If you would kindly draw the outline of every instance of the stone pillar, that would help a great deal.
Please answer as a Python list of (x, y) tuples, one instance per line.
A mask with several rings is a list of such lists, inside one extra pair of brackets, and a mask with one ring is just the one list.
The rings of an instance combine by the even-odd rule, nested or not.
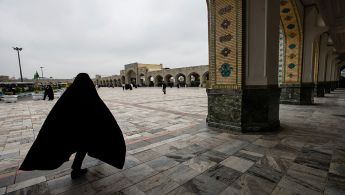
[(315, 85), (314, 83), (311, 83), (307, 84), (291, 84), (287, 85), (281, 84), (282, 91), (281, 92), (280, 103), (283, 104), (305, 105), (309, 105), (314, 104), (314, 91)]
[(208, 111), (207, 122), (208, 126), (240, 132), (261, 131), (268, 131), (277, 129), (280, 125), (279, 114), (279, 104), (280, 90), (278, 87), (278, 71), (279, 33), (279, 11), (280, 1), (270, 0), (207, 0), (208, 8), (209, 30), (209, 62), (211, 89), (207, 89), (208, 99)]
[(314, 97), (324, 97), (325, 95), (325, 89), (326, 83), (315, 83), (314, 93)]

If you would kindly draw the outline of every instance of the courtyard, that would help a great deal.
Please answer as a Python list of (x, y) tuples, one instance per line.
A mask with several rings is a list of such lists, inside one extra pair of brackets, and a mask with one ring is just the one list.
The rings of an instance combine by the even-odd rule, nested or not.
[(135, 194), (181, 195), (186, 194), (295, 194), (345, 194), (345, 89), (338, 89), (322, 97), (314, 97), (315, 105), (304, 106), (292, 105), (280, 105), (280, 130), (275, 132), (243, 134), (207, 127), (206, 122), (208, 106), (206, 90), (202, 88), (167, 88), (166, 96), (159, 87), (150, 88), (146, 87), (123, 91), (122, 88), (99, 88), (98, 93), (114, 116), (122, 130), (126, 142), (127, 150), (126, 162), (124, 168), (120, 170), (91, 157), (86, 157), (82, 167), (88, 169), (88, 173), (75, 180), (71, 179), (70, 174), (73, 157), (58, 169), (49, 171), (35, 171), (25, 172), (18, 169), (38, 133), (45, 119), (57, 100), (49, 101), (33, 101), (31, 97), (20, 98), (17, 103), (0, 103), (0, 194)]

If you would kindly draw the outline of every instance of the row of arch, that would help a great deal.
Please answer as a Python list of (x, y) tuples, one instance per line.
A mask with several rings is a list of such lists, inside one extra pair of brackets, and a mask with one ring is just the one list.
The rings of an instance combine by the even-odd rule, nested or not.
[(108, 86), (112, 86), (112, 85), (116, 86), (120, 86), (123, 84), (137, 84), (153, 86), (161, 86), (163, 81), (167, 83), (168, 85), (172, 85), (176, 86), (180, 84), (186, 84), (191, 87), (198, 87), (204, 81), (208, 81), (209, 79), (209, 71), (204, 72), (200, 77), (200, 74), (196, 72), (192, 72), (187, 75), (187, 76), (183, 73), (179, 73), (175, 75), (170, 74), (166, 74), (164, 77), (160, 74), (157, 75), (149, 74), (146, 76), (142, 73), (138, 75), (138, 82), (135, 72), (131, 70), (127, 72), (126, 76), (123, 75), (119, 78), (99, 80), (95, 80), (94, 83), (95, 85)]

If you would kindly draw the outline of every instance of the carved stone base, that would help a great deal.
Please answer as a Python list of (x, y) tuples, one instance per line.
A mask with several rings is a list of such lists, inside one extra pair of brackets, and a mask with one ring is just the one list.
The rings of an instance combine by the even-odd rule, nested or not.
[(305, 105), (310, 105), (314, 104), (314, 92), (315, 84), (311, 83), (313, 84), (282, 84), (280, 85), (281, 91), (280, 103), (283, 104)]
[(280, 88), (275, 89), (207, 89), (208, 99), (208, 111), (207, 122), (208, 126), (213, 127), (230, 130), (230, 131), (245, 132), (272, 131), (278, 129), (280, 125), (279, 114), (279, 108)]
[(325, 95), (325, 89), (326, 83), (315, 83), (314, 93), (314, 97), (324, 97)]

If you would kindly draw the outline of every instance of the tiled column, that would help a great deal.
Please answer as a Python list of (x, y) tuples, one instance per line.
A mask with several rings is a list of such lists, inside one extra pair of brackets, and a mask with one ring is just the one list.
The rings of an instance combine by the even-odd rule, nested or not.
[(274, 130), (279, 127), (280, 123), (279, 118), (279, 104), (280, 90), (278, 87), (278, 70), (279, 34), (275, 33), (279, 31), (279, 8), (280, 2), (273, 0), (208, 0), (209, 38), (209, 62), (211, 89), (207, 89), (208, 99), (208, 113), (207, 120), (208, 126), (241, 132), (260, 131), (267, 131)]

